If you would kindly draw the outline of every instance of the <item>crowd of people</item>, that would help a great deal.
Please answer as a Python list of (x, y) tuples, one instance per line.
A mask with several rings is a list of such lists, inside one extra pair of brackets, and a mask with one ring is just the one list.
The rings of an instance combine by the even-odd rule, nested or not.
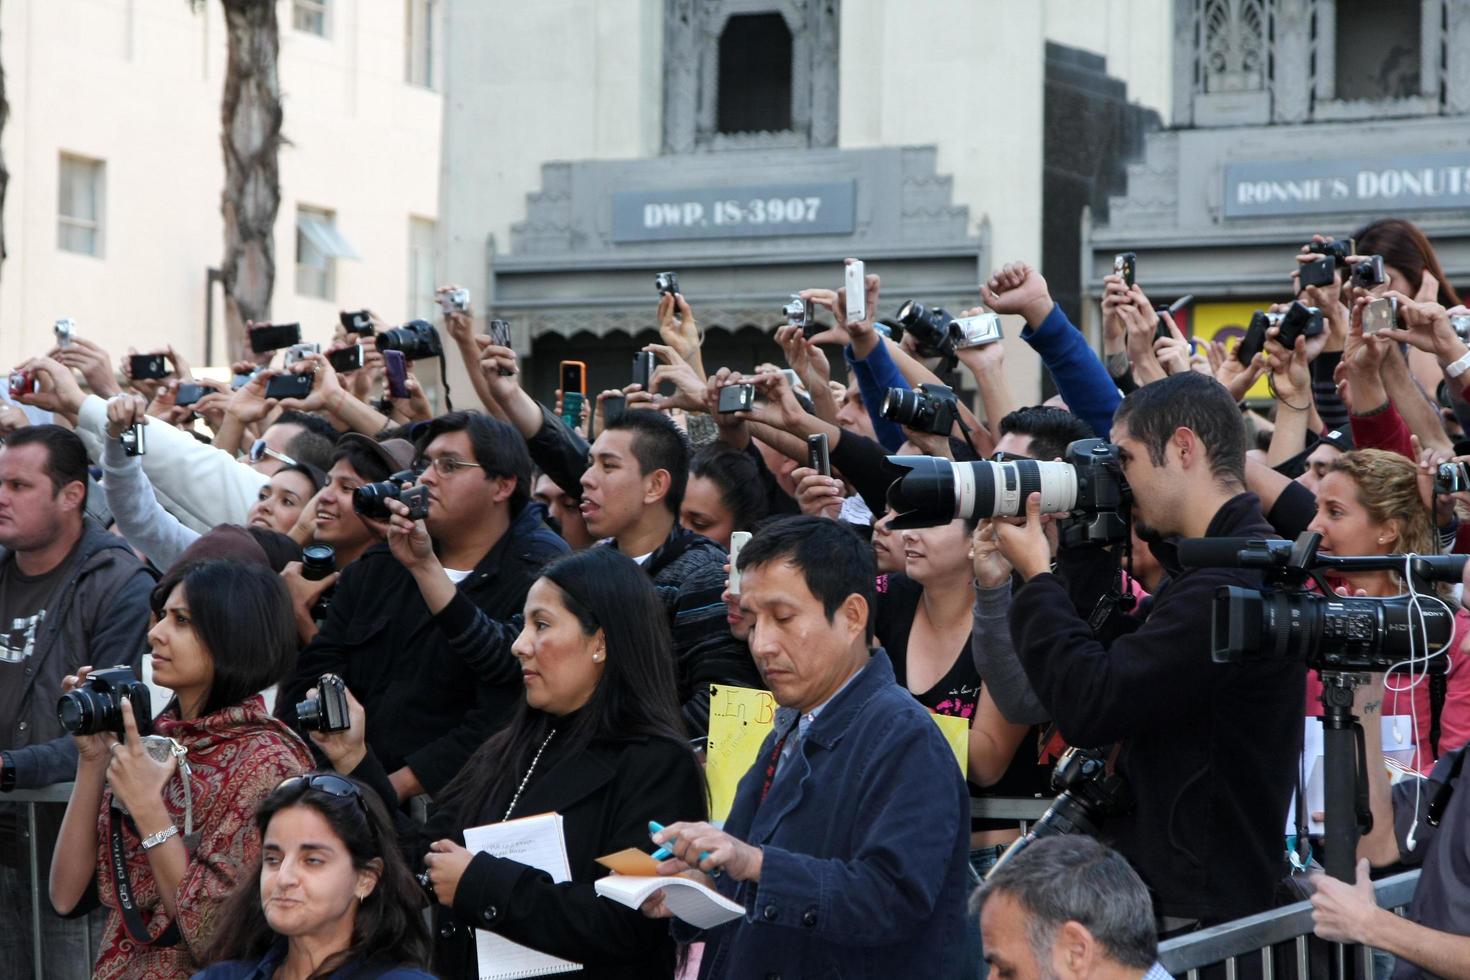
[[(694, 306), (674, 289), (660, 296), (648, 380), (596, 393), (527, 391), (516, 351), (479, 331), (459, 289), (443, 289), (446, 344), (419, 353), (464, 359), (480, 407), (436, 414), (417, 379), (394, 379), (384, 323), (346, 314), (329, 343), (235, 365), (234, 386), (203, 381), (168, 347), (165, 376), (144, 378), (79, 332), (14, 367), (0, 418), (0, 950), (11, 976), (31, 974), (30, 888), (42, 887), (45, 976), (218, 980), (491, 975), (477, 931), (571, 962), (587, 977), (1159, 977), (1158, 941), (1311, 895), (1318, 935), (1391, 953), (1397, 976), (1470, 976), (1470, 876), (1463, 870), (1470, 792), (1455, 794), (1470, 728), (1461, 585), (1430, 587), (1408, 575), (1408, 556), (1470, 551), (1470, 319), (1419, 228), (1393, 218), (1282, 255), (1282, 293), (1236, 347), (1195, 340), (1151, 300), (1131, 255), (1104, 280), (1102, 350), (1096, 353), (1025, 262), (999, 268), (958, 321), (935, 309), (880, 319), (880, 275), (832, 270), (863, 291), (809, 287), (773, 340), (783, 364), (706, 365)], [(1310, 644), (1267, 637), (1258, 656), (1220, 648), (1217, 594), (1267, 584), (1257, 564), (1189, 562), (1183, 539), (1297, 539), (1309, 531), (1327, 556), (1404, 556), (1406, 564), (1332, 575), (1328, 587), (1364, 599), (1404, 595), (1454, 618), (1438, 651), (1415, 652), (1413, 627), (1362, 639), (1409, 653), (1357, 687), (1372, 813), (1357, 884), (1301, 872), (1336, 856), (1305, 825), (1303, 734), (1324, 707)], [(713, 685), (769, 690), (776, 718), (725, 815), (712, 813), (703, 765)], [(655, 856), (658, 874), (692, 878), (744, 909), (733, 921), (697, 929), (663, 891), (632, 909), (597, 894), (601, 858), (633, 848)], [(568, 877), (466, 845), (467, 829), (559, 813)], [(964, 317), (1019, 319), (1057, 394), (1036, 406), (1012, 397), (1002, 343), (970, 335)], [(1051, 797), (1066, 787), (1098, 835), (1033, 833), (986, 800)], [(1407, 917), (1377, 909), (1368, 867), (1423, 867)], [(1412, 760), (1390, 772), (1377, 736), (1380, 718), (1406, 716)], [(8, 792), (70, 782), (68, 803), (37, 806), (36, 837)], [(964, 720), (963, 772), (932, 714)], [(282, 376), (305, 379), (294, 398), (271, 394)]]

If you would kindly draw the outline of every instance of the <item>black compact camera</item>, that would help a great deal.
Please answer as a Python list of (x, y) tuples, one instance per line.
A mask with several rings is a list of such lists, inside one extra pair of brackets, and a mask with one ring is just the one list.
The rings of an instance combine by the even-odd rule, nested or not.
[[(334, 547), (322, 544), (312, 544), (302, 548), (302, 578), (308, 581), (321, 581), (337, 570)], [(315, 621), (325, 620), (335, 590), (334, 586), (325, 590), (313, 605), (310, 614)]]
[(1096, 837), (1105, 818), (1128, 812), (1134, 804), (1131, 789), (1121, 775), (1108, 770), (1108, 761), (1104, 750), (1071, 747), (1059, 758), (1052, 772), (1052, 789), (1059, 794), (1043, 816), (1021, 837), (1010, 846), (987, 875), (992, 874), (1037, 839), (1064, 834), (1079, 834)]
[(926, 307), (920, 302), (911, 300), (904, 303), (899, 309), (895, 317), (905, 332), (913, 335), (917, 343), (918, 353), (923, 357), (939, 357), (953, 353), (957, 332), (953, 316), (940, 307)]
[(145, 425), (141, 422), (137, 422), (121, 433), (118, 438), (126, 456), (134, 457), (146, 454)]
[(1443, 462), (1438, 465), (1436, 472), (1433, 489), (1435, 494), (1449, 494), (1470, 490), (1470, 470), (1464, 462)]
[(1336, 264), (1333, 258), (1329, 256), (1324, 256), (1299, 265), (1300, 286), (1304, 288), (1311, 286), (1323, 287), (1332, 285), (1335, 280), (1336, 270)]
[(346, 347), (332, 351), (327, 355), (327, 359), (332, 368), (339, 373), (346, 373), (360, 369), (365, 366), (365, 350), (362, 345), (354, 343)]
[(332, 732), (345, 731), (350, 728), (350, 719), (345, 682), (335, 674), (324, 674), (319, 678), (316, 698), (303, 700), (297, 704), (297, 714), (300, 727), (303, 731)]
[(352, 497), (354, 510), (362, 516), (380, 521), (389, 519), (392, 514), (385, 505), (388, 499), (398, 500), (409, 507), (409, 520), (426, 519), (429, 508), (429, 487), (418, 485), (403, 490), (402, 483), (416, 481), (418, 474), (410, 469), (391, 475), (387, 481), (362, 485), (355, 489)]
[(129, 698), (139, 735), (150, 734), (152, 725), (151, 698), (147, 685), (136, 678), (131, 668), (125, 665), (91, 671), (80, 687), (61, 695), (57, 706), (58, 718), (64, 730), (73, 735), (92, 735), (108, 732), (123, 736), (124, 728), (120, 699)]
[(749, 410), (755, 405), (755, 386), (747, 383), (726, 386), (720, 389), (717, 411), (722, 414)]
[(167, 377), (169, 373), (166, 355), (160, 354), (138, 354), (130, 356), (130, 373), (133, 381), (146, 380), (159, 380)]
[(1041, 514), (1073, 514), (1072, 520), (1061, 525), (1063, 546), (1108, 543), (1127, 539), (1131, 495), (1121, 468), (1117, 447), (1099, 438), (1074, 441), (1067, 448), (1063, 461), (1012, 460), (959, 462), (928, 456), (889, 456), (888, 461), (904, 473), (890, 485), (886, 500), (897, 516), (888, 522), (893, 529), (938, 526), (958, 518), (1013, 517), (1025, 515), (1026, 499), (1032, 491), (1041, 493)]
[(1249, 365), (1256, 355), (1263, 350), (1268, 327), (1272, 325), (1268, 313), (1258, 310), (1253, 313), (1248, 326), (1234, 353), (1237, 361), (1243, 365)]
[(1336, 266), (1341, 267), (1346, 265), (1347, 256), (1355, 254), (1355, 241), (1351, 239), (1344, 239), (1325, 242), (1310, 242), (1306, 246), (1308, 253), (1332, 257)]
[(1350, 278), (1352, 285), (1364, 289), (1371, 289), (1384, 284), (1388, 281), (1382, 255), (1366, 256), (1352, 266)]
[(357, 311), (343, 311), (339, 313), (339, 320), (344, 330), (348, 334), (366, 338), (374, 335), (375, 330), (369, 311), (365, 309)]
[(677, 274), (672, 271), (656, 273), (655, 282), (657, 292), (661, 295), (673, 295), (679, 293), (679, 286)]
[(441, 357), (443, 349), (441, 339), (435, 327), (425, 320), (416, 319), (402, 326), (379, 333), (375, 339), (379, 351), (397, 350), (408, 360), (415, 360)]
[[(1386, 672), (1409, 661), (1431, 674), (1447, 671), (1447, 658), (1435, 655), (1450, 645), (1454, 628), (1454, 611), (1427, 592), (1429, 581), (1460, 581), (1465, 555), (1406, 556), (1402, 555), (1345, 556), (1317, 554), (1322, 535), (1306, 531), (1295, 541), (1212, 538), (1184, 539), (1178, 545), (1179, 562), (1185, 566), (1257, 568), (1263, 572), (1264, 586), (1261, 590), (1225, 585), (1216, 590), (1212, 614), (1212, 657), (1218, 663), (1239, 663), (1265, 659), (1303, 662), (1318, 671)], [(1324, 573), (1386, 570), (1402, 572), (1408, 569), (1410, 594), (1384, 598), (1340, 596), (1333, 591)]]
[(1314, 337), (1320, 334), (1324, 327), (1323, 316), (1318, 308), (1308, 306), (1296, 300), (1281, 317), (1278, 326), (1277, 342), (1286, 350), (1292, 350), (1298, 337)]
[(915, 389), (891, 388), (886, 392), (880, 411), (884, 418), (917, 431), (944, 436), (949, 434), (959, 416), (957, 395), (950, 387), (940, 384), (921, 384)]

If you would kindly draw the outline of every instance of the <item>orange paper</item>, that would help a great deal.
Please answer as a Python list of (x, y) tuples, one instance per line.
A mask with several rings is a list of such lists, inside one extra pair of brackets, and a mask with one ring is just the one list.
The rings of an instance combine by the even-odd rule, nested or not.
[(657, 876), (658, 861), (654, 860), (651, 855), (636, 848), (627, 848), (623, 850), (595, 859), (597, 862), (617, 874), (632, 876), (647, 877)]

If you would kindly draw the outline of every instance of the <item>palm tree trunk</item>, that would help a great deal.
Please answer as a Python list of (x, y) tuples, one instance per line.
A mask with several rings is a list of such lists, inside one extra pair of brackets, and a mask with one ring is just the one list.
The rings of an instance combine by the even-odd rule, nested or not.
[(228, 40), (228, 61), (221, 107), (221, 138), (225, 170), (221, 209), (224, 222), (224, 253), (222, 275), (225, 298), (226, 348), (234, 359), (249, 358), (245, 321), (268, 321), (275, 274), (274, 227), (280, 202), (278, 147), (281, 141), (282, 113), (278, 73), (279, 31), (275, 0), (223, 0)]
[[(3, 216), (7, 188), (10, 175), (2, 153), (0, 151), (0, 266), (8, 255), (5, 242)], [(0, 65), (0, 134), (3, 134), (4, 128), (8, 121), (9, 107), (6, 85), (6, 80), (3, 65)]]

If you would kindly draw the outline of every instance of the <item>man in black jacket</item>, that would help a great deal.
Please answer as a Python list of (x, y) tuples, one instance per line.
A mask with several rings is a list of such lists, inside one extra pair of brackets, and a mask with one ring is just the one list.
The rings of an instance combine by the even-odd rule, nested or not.
[(486, 684), (459, 654), (457, 620), (444, 612), (460, 598), (496, 619), (506, 619), (521, 612), (529, 587), (544, 565), (569, 549), (544, 523), (545, 508), (529, 499), (530, 461), (523, 441), (507, 424), (477, 413), (457, 412), (435, 418), (415, 442), (425, 469), (418, 482), (429, 489), (429, 513), (425, 520), (408, 521), (408, 507), (395, 500), (387, 543), (373, 547), (343, 571), (325, 623), (299, 659), (296, 675), (280, 694), (276, 713), (290, 724), (296, 722), (296, 704), (324, 673), (337, 673), (367, 711), (368, 744), (386, 769), (401, 801), (422, 793), (437, 794), (482, 742), (506, 721), (521, 697), (520, 674)]
[(1195, 537), (1274, 537), (1255, 496), (1243, 491), (1245, 435), (1237, 406), (1221, 384), (1191, 371), (1133, 391), (1118, 407), (1112, 432), (1133, 497), (1133, 518), (1161, 543), (1151, 547), (1168, 574), (1139, 627), (1103, 646), (1077, 611), (1069, 586), (1089, 576), (1071, 571), (1096, 560), (1097, 551), (1062, 549), (1055, 575), (1039, 515), (1039, 494), (1030, 495), (1025, 524), (999, 527), (1000, 547), (1026, 583), (1015, 594), (1011, 616), (1013, 640), (1030, 682), (1069, 744), (1092, 747), (1122, 743), (1115, 766), (1131, 786), (1136, 802), (1130, 812), (1106, 820), (1104, 830), (1149, 885), (1166, 929), (1245, 916), (1271, 906), (1275, 883), (1284, 871), (1282, 839), (1304, 718), (1304, 665), (1272, 660), (1220, 665), (1211, 656), (1211, 611), (1215, 590), (1222, 585), (1260, 588), (1260, 573), (1238, 569), (1181, 569), (1168, 539)]

